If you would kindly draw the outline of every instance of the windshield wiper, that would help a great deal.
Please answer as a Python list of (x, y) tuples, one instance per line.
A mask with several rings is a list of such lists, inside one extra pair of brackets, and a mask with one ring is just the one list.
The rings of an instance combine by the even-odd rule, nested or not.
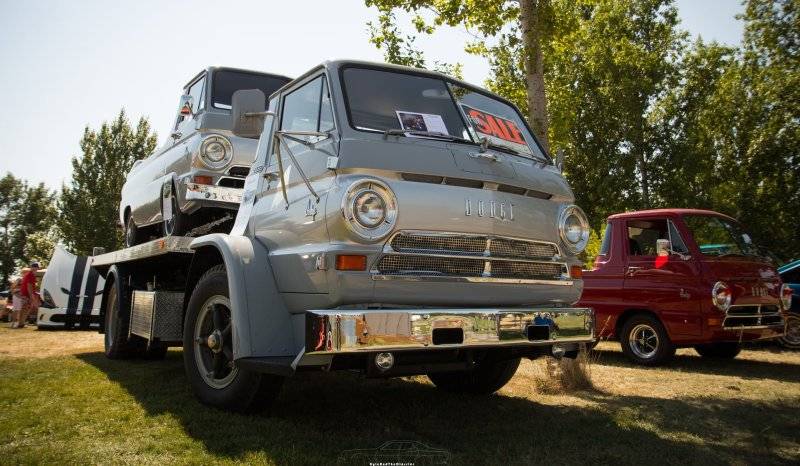
[(436, 138), (443, 139), (451, 141), (462, 140), (466, 141), (466, 140), (447, 134), (439, 132), (424, 131), (416, 130), (407, 130), (390, 128), (383, 131), (384, 136), (391, 136), (389, 135), (398, 136), (415, 136)]

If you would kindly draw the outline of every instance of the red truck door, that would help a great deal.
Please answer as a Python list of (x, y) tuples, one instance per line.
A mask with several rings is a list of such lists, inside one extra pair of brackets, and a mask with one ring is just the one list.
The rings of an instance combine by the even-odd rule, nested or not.
[[(645, 304), (653, 311), (657, 313), (671, 335), (680, 335), (695, 336), (701, 334), (702, 324), (699, 287), (700, 272), (696, 261), (688, 256), (688, 250), (677, 229), (672, 222), (664, 218), (637, 218), (626, 221), (625, 230), (627, 237), (627, 263), (624, 282), (625, 293), (632, 301)], [(657, 241), (661, 239), (669, 239), (672, 250), (681, 254), (666, 254), (663, 250), (659, 256)]]

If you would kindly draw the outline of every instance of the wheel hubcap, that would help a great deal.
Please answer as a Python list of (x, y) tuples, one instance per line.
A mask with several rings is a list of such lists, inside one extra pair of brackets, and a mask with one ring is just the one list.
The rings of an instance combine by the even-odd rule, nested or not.
[(785, 337), (784, 337), (786, 341), (793, 345), (800, 345), (800, 317), (791, 316), (787, 320), (787, 325)]
[(644, 324), (639, 324), (632, 329), (629, 336), (629, 346), (632, 352), (638, 357), (644, 359), (650, 359), (655, 355), (659, 347), (659, 340), (657, 332), (651, 326)]
[(224, 296), (216, 295), (208, 299), (202, 307), (196, 321), (193, 335), (195, 363), (200, 374), (206, 384), (213, 388), (221, 389), (229, 385), (236, 377), (238, 370), (233, 360), (232, 343), (232, 325), (230, 299)]

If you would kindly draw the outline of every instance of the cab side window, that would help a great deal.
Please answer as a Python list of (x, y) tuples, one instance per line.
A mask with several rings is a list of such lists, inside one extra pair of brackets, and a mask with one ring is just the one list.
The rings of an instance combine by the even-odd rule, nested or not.
[(204, 102), (205, 86), (205, 76), (204, 76), (196, 82), (189, 88), (188, 93), (190, 95), (193, 97), (193, 102), (192, 109), (193, 113), (197, 113), (200, 109), (201, 110), (205, 108)]
[(629, 251), (630, 256), (657, 256), (657, 239), (668, 239), (668, 229), (666, 220), (629, 220), (627, 224)]
[(317, 131), (319, 126), (319, 114), (321, 99), (322, 76), (293, 91), (284, 98), (283, 110), (281, 118), (281, 129), (287, 131)]
[(603, 238), (600, 249), (598, 255), (608, 256), (610, 254), (612, 235), (612, 227), (611, 223), (607, 223), (605, 229)]

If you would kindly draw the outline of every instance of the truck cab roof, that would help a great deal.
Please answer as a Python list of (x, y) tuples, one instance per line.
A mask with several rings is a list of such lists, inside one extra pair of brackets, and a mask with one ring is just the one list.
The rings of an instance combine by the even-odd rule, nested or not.
[(701, 209), (681, 208), (664, 208), (660, 209), (652, 209), (619, 213), (608, 216), (608, 220), (661, 216), (703, 215), (711, 215), (726, 218), (735, 221), (733, 218), (715, 211)]

